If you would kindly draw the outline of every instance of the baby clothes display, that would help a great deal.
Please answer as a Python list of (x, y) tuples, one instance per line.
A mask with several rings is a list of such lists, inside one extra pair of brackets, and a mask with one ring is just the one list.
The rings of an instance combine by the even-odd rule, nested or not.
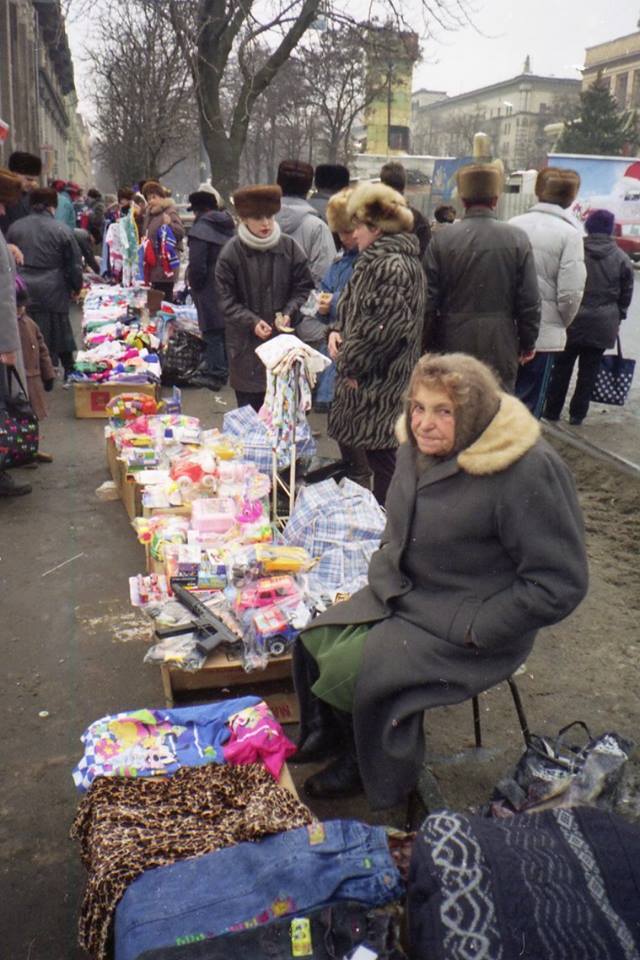
[(287, 759), (295, 753), (297, 747), (283, 735), (282, 729), (265, 702), (261, 701), (254, 705), (249, 705), (228, 718), (232, 737), (223, 747), (224, 759), (227, 763), (249, 764), (261, 761), (275, 779), (279, 779), (283, 767)]

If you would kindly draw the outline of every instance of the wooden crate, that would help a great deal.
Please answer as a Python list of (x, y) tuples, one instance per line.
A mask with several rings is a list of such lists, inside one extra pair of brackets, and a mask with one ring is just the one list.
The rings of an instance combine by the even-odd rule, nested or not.
[(115, 397), (125, 393), (140, 393), (160, 400), (160, 385), (110, 382), (102, 383), (94, 383), (74, 382), (74, 391), (75, 413), (76, 418), (101, 418), (106, 419), (108, 415), (106, 408), (109, 402)]
[[(166, 706), (174, 706), (176, 693), (210, 690), (218, 691), (222, 688), (233, 688), (233, 696), (241, 696), (243, 692), (235, 688), (251, 686), (247, 693), (262, 696), (261, 687), (275, 681), (291, 679), (291, 669), (292, 659), (289, 654), (270, 661), (264, 670), (245, 672), (240, 660), (228, 659), (224, 650), (218, 650), (209, 656), (202, 669), (193, 673), (177, 669), (169, 665), (164, 665), (160, 667)], [(299, 719), (297, 698), (292, 690), (266, 692), (263, 697), (280, 723), (297, 723)]]

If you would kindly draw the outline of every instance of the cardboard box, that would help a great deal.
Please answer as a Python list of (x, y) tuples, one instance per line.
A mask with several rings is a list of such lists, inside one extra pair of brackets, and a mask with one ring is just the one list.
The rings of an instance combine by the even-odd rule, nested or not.
[(75, 417), (79, 418), (108, 418), (106, 407), (113, 398), (124, 393), (140, 393), (160, 400), (160, 385), (110, 382), (102, 383), (94, 383), (74, 382)]

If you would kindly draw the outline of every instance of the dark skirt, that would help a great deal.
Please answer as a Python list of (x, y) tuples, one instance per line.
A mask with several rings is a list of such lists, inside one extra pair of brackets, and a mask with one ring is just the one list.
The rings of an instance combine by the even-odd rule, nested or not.
[(50, 354), (54, 357), (73, 352), (77, 349), (68, 313), (60, 313), (33, 307), (30, 310), (30, 315), (41, 331)]

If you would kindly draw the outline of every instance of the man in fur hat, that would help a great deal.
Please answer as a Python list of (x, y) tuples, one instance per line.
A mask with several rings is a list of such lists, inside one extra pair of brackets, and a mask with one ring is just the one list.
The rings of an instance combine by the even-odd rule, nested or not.
[(350, 172), (346, 166), (338, 164), (320, 164), (315, 167), (314, 181), (315, 191), (308, 201), (321, 218), (327, 222), (327, 205), (330, 198), (340, 191), (349, 186), (350, 182)]
[(519, 228), (498, 220), (494, 211), (505, 180), (500, 162), (469, 164), (459, 169), (456, 176), (458, 192), (466, 210), (463, 219), (435, 233), (428, 247), (425, 262), (428, 286), (425, 332), (425, 348), (433, 352), (464, 352), (484, 361), (496, 372), (505, 390), (514, 392), (519, 365), (533, 359), (540, 320), (540, 299), (533, 252), (527, 235)]
[[(10, 366), (18, 368), (22, 381), (26, 384), (22, 359), (16, 307), (15, 264), (3, 235), (0, 234), (0, 395), (9, 390), (7, 371)], [(0, 168), (0, 216), (4, 216), (8, 207), (19, 201), (22, 186), (20, 178), (7, 169)], [(0, 452), (0, 497), (16, 496), (31, 493), (30, 485), (17, 483), (4, 468), (3, 456)]]
[(328, 226), (306, 198), (311, 188), (313, 180), (313, 167), (309, 164), (294, 160), (284, 160), (279, 165), (277, 183), (283, 192), (281, 208), (276, 218), (283, 233), (293, 238), (301, 248), (309, 261), (309, 266), (315, 286), (319, 284), (336, 255), (336, 247)]
[(8, 162), (8, 169), (19, 179), (21, 188), (18, 200), (14, 203), (6, 205), (6, 212), (0, 218), (0, 230), (5, 236), (10, 225), (21, 217), (27, 216), (30, 212), (29, 197), (30, 192), (39, 185), (39, 179), (42, 168), (42, 161), (38, 156), (24, 152), (16, 151), (10, 155)]
[(548, 167), (538, 173), (535, 190), (538, 201), (527, 213), (512, 218), (510, 222), (525, 231), (532, 243), (542, 303), (541, 322), (535, 349), (535, 358), (519, 370), (516, 385), (516, 394), (538, 419), (542, 413), (555, 359), (564, 349), (566, 342), (566, 331), (576, 315), (582, 299), (586, 278), (582, 232), (582, 228), (569, 210), (576, 197), (580, 184), (580, 177), (574, 170)]

